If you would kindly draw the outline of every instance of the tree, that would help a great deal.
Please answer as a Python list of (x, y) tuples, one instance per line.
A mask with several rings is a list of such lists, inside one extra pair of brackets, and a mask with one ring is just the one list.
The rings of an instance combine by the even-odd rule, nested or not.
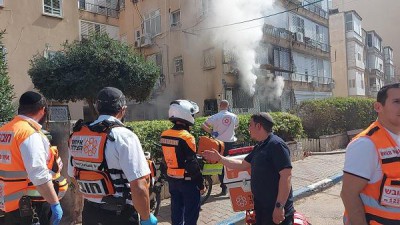
[(13, 116), (15, 112), (15, 109), (13, 105), (12, 106), (12, 101), (15, 96), (14, 93), (14, 89), (13, 85), (10, 84), (10, 81), (7, 70), (7, 63), (5, 59), (6, 54), (4, 50), (5, 48), (2, 41), (3, 39), (3, 35), (5, 34), (5, 30), (1, 31), (0, 32), (0, 122), (2, 122), (9, 121)]
[(159, 75), (159, 69), (153, 62), (146, 62), (143, 56), (136, 52), (128, 45), (112, 39), (106, 34), (92, 33), (88, 38), (81, 41), (75, 41), (72, 43), (65, 42), (63, 45), (63, 50), (55, 53), (48, 57), (37, 54), (31, 60), (31, 67), (28, 72), (35, 87), (48, 98), (60, 102), (83, 100), (87, 102), (92, 113), (96, 116), (96, 111), (94, 105), (98, 91), (107, 86), (112, 86), (122, 90), (128, 99), (140, 102), (145, 101), (150, 95), (157, 79)]

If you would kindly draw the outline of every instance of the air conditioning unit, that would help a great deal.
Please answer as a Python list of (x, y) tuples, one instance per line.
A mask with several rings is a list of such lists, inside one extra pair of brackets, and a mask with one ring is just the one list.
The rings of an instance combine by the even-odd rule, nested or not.
[(304, 42), (304, 38), (303, 33), (297, 32), (295, 33), (296, 41), (300, 42)]
[(154, 43), (152, 43), (152, 39), (151, 34), (149, 34), (147, 33), (140, 37), (140, 47), (145, 47), (150, 46)]

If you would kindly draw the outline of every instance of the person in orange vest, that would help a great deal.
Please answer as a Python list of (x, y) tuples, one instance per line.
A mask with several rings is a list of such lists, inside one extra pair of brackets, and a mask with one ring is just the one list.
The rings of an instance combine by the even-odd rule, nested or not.
[[(32, 91), (28, 91), (21, 95), (19, 100), (18, 115), (11, 121), (0, 128), (0, 213), (4, 214), (5, 225), (29, 225), (33, 224), (50, 225), (58, 225), (62, 217), (63, 213), (55, 187), (52, 182), (54, 173), (59, 173), (62, 166), (59, 160), (54, 154), (58, 154), (51, 150), (49, 141), (45, 135), (41, 132), (41, 124), (46, 118), (47, 105), (46, 100), (41, 94)], [(53, 166), (58, 168), (57, 172), (52, 171)]]
[(149, 194), (147, 179), (151, 173), (140, 142), (136, 134), (126, 127), (121, 121), (124, 117), (127, 110), (126, 99), (121, 90), (113, 87), (104, 87), (97, 95), (96, 107), (100, 116), (93, 123), (84, 123), (80, 121), (75, 125), (69, 141), (69, 154), (68, 173), (75, 181), (84, 198), (84, 203), (82, 215), (82, 225), (132, 225), (136, 224), (147, 225), (157, 225), (157, 218), (150, 213)]
[(377, 120), (366, 129), (356, 136), (348, 145), (346, 151), (341, 196), (345, 209), (343, 221), (345, 225), (375, 225), (382, 224), (389, 225), (400, 224), (400, 116), (400, 83), (394, 83), (382, 87), (377, 94), (377, 99), (373, 106), (378, 115)]
[(171, 197), (171, 215), (172, 225), (196, 225), (199, 216), (200, 206), (200, 194), (205, 192), (205, 188), (203, 183), (203, 179), (198, 161), (196, 155), (196, 145), (194, 136), (189, 133), (190, 127), (194, 125), (194, 115), (200, 111), (196, 103), (186, 100), (176, 100), (171, 103), (169, 109), (169, 120), (174, 123), (172, 128), (162, 132), (160, 141), (165, 161), (167, 165), (167, 171), (169, 190)]
[(240, 170), (246, 170), (251, 168), (251, 189), (254, 199), (254, 205), (256, 225), (272, 225), (276, 224), (287, 225), (293, 225), (294, 221), (294, 216), (293, 195), (291, 185), (291, 174), (292, 166), (290, 158), (290, 151), (288, 147), (282, 139), (276, 135), (272, 133), (274, 122), (270, 114), (263, 112), (252, 114), (249, 124), (249, 132), (252, 139), (258, 142), (250, 154), (249, 154), (242, 160), (222, 156), (216, 150), (208, 150), (204, 151), (203, 156), (207, 161), (221, 163), (228, 168)]

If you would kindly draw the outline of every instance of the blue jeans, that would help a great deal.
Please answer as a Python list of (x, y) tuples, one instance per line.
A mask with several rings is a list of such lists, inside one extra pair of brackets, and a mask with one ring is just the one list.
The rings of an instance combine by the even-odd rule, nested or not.
[(200, 192), (194, 182), (182, 180), (170, 179), (168, 181), (169, 187), (169, 191), (171, 195), (171, 217), (172, 225), (196, 225), (199, 216), (200, 206)]

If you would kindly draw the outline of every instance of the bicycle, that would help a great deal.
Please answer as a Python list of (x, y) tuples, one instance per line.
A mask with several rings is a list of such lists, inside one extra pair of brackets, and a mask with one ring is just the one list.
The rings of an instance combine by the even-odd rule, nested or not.
[[(161, 192), (163, 187), (167, 181), (167, 167), (165, 161), (161, 158), (156, 157), (152, 160), (150, 152), (145, 152), (145, 155), (151, 169), (152, 167), (154, 171), (152, 174), (154, 174), (154, 177), (150, 177), (149, 198), (150, 196), (150, 210), (153, 215), (157, 216), (159, 212), (161, 201)], [(200, 204), (203, 205), (207, 201), (211, 194), (212, 188), (212, 180), (211, 175), (203, 175), (204, 181), (204, 185), (207, 191), (201, 195)], [(205, 164), (201, 157), (197, 157), (198, 161), (202, 169)]]

